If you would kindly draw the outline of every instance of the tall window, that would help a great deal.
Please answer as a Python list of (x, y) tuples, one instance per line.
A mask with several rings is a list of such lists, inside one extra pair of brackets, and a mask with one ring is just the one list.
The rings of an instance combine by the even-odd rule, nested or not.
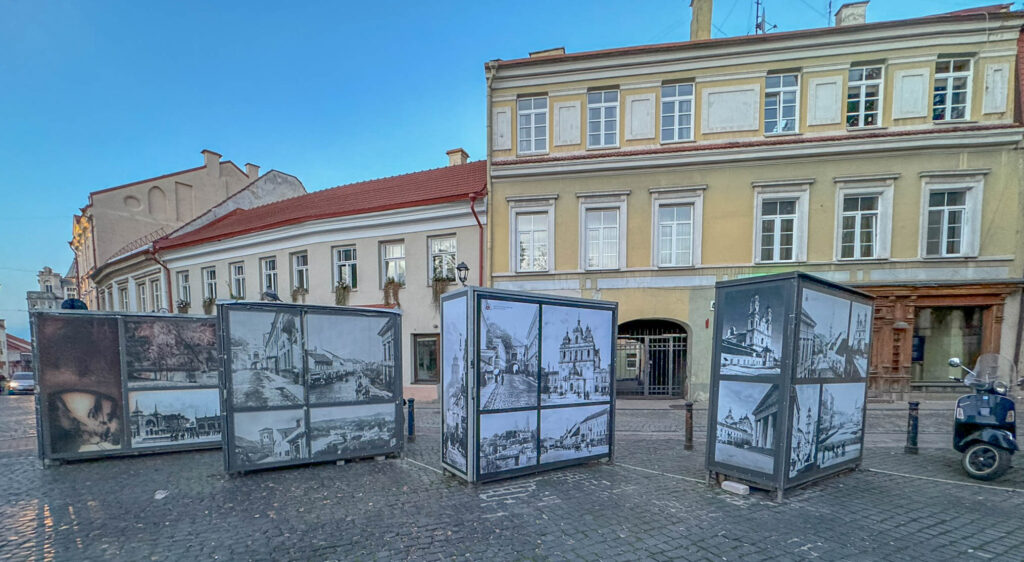
[(335, 285), (343, 281), (352, 289), (358, 288), (357, 265), (357, 251), (355, 247), (344, 247), (342, 248), (334, 248), (334, 263)]
[(147, 286), (145, 282), (137, 283), (136, 289), (137, 291), (137, 310), (140, 312), (145, 312), (149, 310), (148, 306), (147, 291)]
[(52, 293), (53, 291), (53, 287), (51, 283), (45, 283), (44, 286), (44, 291), (47, 293)]
[(305, 253), (299, 253), (291, 255), (292, 263), (292, 289), (303, 289), (308, 291), (309, 287), (308, 268), (308, 255)]
[(798, 74), (783, 74), (766, 76), (764, 120), (765, 133), (769, 134), (793, 132), (797, 132), (797, 122), (799, 79)]
[(926, 243), (926, 256), (956, 256), (963, 253), (964, 230), (967, 209), (966, 192), (962, 190), (949, 190), (947, 191), (932, 191), (928, 197), (928, 209)]
[(65, 290), (66, 298), (78, 298), (78, 292), (76, 287), (69, 287)]
[(586, 269), (614, 269), (619, 267), (618, 261), (619, 253), (619, 209), (593, 209), (585, 211), (585, 225)]
[(798, 217), (796, 199), (767, 199), (762, 201), (760, 212), (760, 261), (765, 262), (794, 261), (795, 236)]
[(693, 127), (692, 123), (694, 96), (694, 84), (675, 84), (662, 86), (661, 91), (662, 98), (661, 103), (661, 142), (687, 141), (693, 139)]
[(277, 264), (275, 257), (269, 257), (260, 260), (263, 291), (267, 291), (277, 293), (278, 289)]
[(438, 279), (442, 278), (451, 281), (455, 281), (456, 277), (456, 239), (453, 235), (449, 237), (433, 238), (429, 239), (429, 245), (432, 279)]
[(130, 307), (129, 298), (129, 292), (127, 287), (122, 287), (118, 289), (119, 293), (120, 311), (128, 311)]
[(187, 271), (179, 271), (177, 274), (179, 300), (189, 303), (191, 303), (190, 283), (189, 272)]
[(845, 259), (864, 259), (877, 257), (878, 232), (879, 224), (879, 195), (848, 195), (843, 197), (842, 208), (840, 258)]
[(543, 152), (547, 151), (547, 119), (548, 103), (546, 97), (520, 98), (517, 103), (518, 117), (518, 145), (520, 154)]
[(663, 205), (658, 207), (657, 221), (658, 241), (658, 266), (687, 266), (692, 265), (693, 216), (694, 207), (690, 204), (683, 204), (679, 205)]
[(241, 299), (245, 299), (245, 278), (244, 263), (235, 263), (230, 265), (232, 289), (232, 294), (233, 298)]
[(202, 269), (204, 294), (204, 299), (217, 299), (217, 286), (216, 269), (213, 267)]
[(405, 276), (405, 261), (404, 242), (399, 241), (397, 242), (391, 242), (382, 244), (381, 250), (382, 254), (382, 275), (383, 283), (393, 279), (404, 286), (406, 281)]
[(868, 67), (853, 67), (849, 71), (846, 120), (848, 128), (866, 127), (880, 125), (879, 114), (881, 104), (882, 72), (882, 66), (870, 66)]
[(972, 61), (967, 57), (962, 59), (949, 59), (937, 60), (936, 65), (933, 98), (933, 121), (940, 121), (963, 120), (969, 118), (969, 97), (971, 78)]
[(594, 148), (605, 147), (613, 147), (618, 145), (618, 102), (619, 92), (616, 90), (588, 92), (588, 147)]
[(518, 272), (526, 272), (548, 271), (549, 267), (549, 234), (548, 230), (549, 212), (537, 212), (535, 213), (519, 213), (515, 215), (516, 241), (517, 239)]
[(153, 311), (159, 311), (162, 307), (162, 297), (161, 284), (159, 279), (150, 280), (150, 292), (152, 299), (151, 306)]

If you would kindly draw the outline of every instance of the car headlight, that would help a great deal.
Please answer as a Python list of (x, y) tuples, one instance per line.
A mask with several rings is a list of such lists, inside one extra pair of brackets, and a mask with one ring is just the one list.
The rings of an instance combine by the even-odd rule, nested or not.
[(15, 381), (13, 381), (9, 383), (9, 386), (12, 388), (18, 387), (19, 385), (19, 383)]
[(1001, 381), (997, 381), (993, 383), (993, 388), (997, 393), (1002, 394), (1006, 394), (1007, 390), (1008, 390), (1008, 386), (1005, 382)]

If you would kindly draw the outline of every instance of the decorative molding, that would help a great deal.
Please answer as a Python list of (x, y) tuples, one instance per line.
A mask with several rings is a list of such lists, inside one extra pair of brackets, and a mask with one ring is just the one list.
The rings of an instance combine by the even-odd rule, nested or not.
[(798, 178), (794, 179), (768, 180), (758, 180), (751, 182), (751, 186), (756, 189), (761, 188), (787, 187), (800, 186), (809, 186), (816, 182), (815, 178)]
[(760, 84), (745, 85), (710, 88), (702, 88), (701, 93), (701, 132), (705, 134), (715, 133), (759, 130), (761, 89)]
[(763, 71), (758, 71), (742, 73), (726, 74), (711, 75), (695, 77), (695, 83), (705, 83), (723, 81), (757, 79), (767, 77), (767, 70), (761, 70)]
[(619, 89), (623, 91), (641, 89), (645, 89), (658, 88), (662, 85), (662, 81), (652, 81), (648, 82), (635, 83), (627, 84), (623, 84), (619, 86)]
[(653, 187), (648, 189), (649, 193), (654, 194), (683, 194), (689, 192), (703, 191), (708, 188), (708, 184), (698, 184), (700, 185), (686, 186), (658, 187)]
[(623, 189), (619, 190), (575, 192), (576, 197), (581, 199), (588, 198), (611, 197), (625, 197), (630, 195), (632, 190), (628, 189)]
[(848, 70), (850, 66), (847, 62), (846, 64), (835, 64), (812, 66), (806, 66), (802, 69), (804, 74), (822, 72), (826, 72), (844, 70)]
[(573, 96), (582, 95), (587, 93), (587, 88), (567, 88), (569, 89), (553, 90), (549, 91), (549, 96), (552, 97)]
[(969, 177), (973, 176), (986, 175), (991, 172), (991, 168), (976, 168), (974, 169), (944, 170), (933, 170), (923, 171), (919, 173), (919, 177)]
[(515, 102), (517, 98), (517, 94), (512, 93), (510, 94), (496, 94), (492, 95), (491, 99), (491, 103)]
[(834, 75), (823, 77), (811, 78), (807, 80), (808, 99), (807, 103), (808, 109), (807, 122), (808, 126), (838, 124), (842, 122), (843, 75)]
[(520, 195), (508, 196), (504, 199), (508, 202), (518, 202), (541, 201), (552, 201), (559, 198), (559, 193), (554, 193), (552, 194)]
[(979, 58), (1008, 57), (1014, 57), (1017, 55), (1017, 51), (1013, 49), (1005, 49), (1001, 50), (995, 50), (981, 51), (978, 55)]
[(836, 183), (848, 183), (871, 182), (879, 182), (892, 181), (900, 177), (903, 174), (896, 172), (891, 173), (886, 173), (866, 174), (843, 176), (837, 176), (832, 179)]
[(596, 279), (598, 289), (631, 289), (654, 288), (699, 287), (713, 287), (717, 279), (715, 275), (702, 275), (668, 276), (659, 275), (657, 276), (629, 277), (608, 277)]
[(893, 95), (892, 118), (897, 119), (927, 117), (931, 98), (931, 68), (927, 67), (898, 70), (893, 73), (894, 97)]
[(934, 62), (938, 59), (938, 54), (930, 54), (932, 55), (927, 55), (903, 57), (896, 57), (887, 59), (886, 63), (890, 65), (907, 64), (911, 64), (923, 62)]

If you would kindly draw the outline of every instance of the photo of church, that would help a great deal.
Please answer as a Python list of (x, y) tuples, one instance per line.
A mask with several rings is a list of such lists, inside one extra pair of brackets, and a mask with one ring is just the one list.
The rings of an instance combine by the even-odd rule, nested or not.
[(131, 447), (153, 447), (188, 444), (219, 444), (222, 436), (222, 424), (220, 412), (219, 389), (191, 389), (140, 391), (129, 392)]
[(613, 351), (612, 333), (613, 329), (613, 319), (611, 311), (546, 305), (542, 309), (542, 326), (543, 340), (542, 351), (543, 373), (541, 383), (541, 401), (542, 405), (603, 401), (610, 400), (610, 363)]
[(732, 465), (768, 474), (774, 473), (774, 449), (780, 404), (779, 385), (733, 381), (722, 381), (719, 386), (717, 411), (718, 417), (714, 457), (715, 462)]
[(467, 394), (468, 355), (466, 330), (467, 306), (467, 299), (463, 297), (444, 301), (442, 307), (443, 329), (442, 361), (443, 393), (442, 461), (463, 472), (467, 470), (468, 429), (467, 424), (468, 415)]
[(847, 351), (846, 378), (866, 378), (868, 374), (868, 364), (870, 349), (870, 342), (873, 310), (870, 305), (853, 302), (850, 316), (849, 339), (849, 346)]
[(721, 307), (718, 318), (721, 325), (720, 375), (779, 375), (782, 357), (783, 319), (780, 312), (784, 309), (784, 285), (768, 285), (750, 289), (731, 289), (717, 306)]

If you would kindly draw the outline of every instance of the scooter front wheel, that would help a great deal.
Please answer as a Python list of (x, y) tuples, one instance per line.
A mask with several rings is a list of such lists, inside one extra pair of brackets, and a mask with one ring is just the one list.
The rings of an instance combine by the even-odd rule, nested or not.
[(1011, 459), (1011, 453), (1004, 449), (985, 442), (979, 442), (969, 447), (962, 457), (962, 466), (968, 476), (975, 479), (987, 481), (997, 479), (1007, 472), (1010, 467)]

